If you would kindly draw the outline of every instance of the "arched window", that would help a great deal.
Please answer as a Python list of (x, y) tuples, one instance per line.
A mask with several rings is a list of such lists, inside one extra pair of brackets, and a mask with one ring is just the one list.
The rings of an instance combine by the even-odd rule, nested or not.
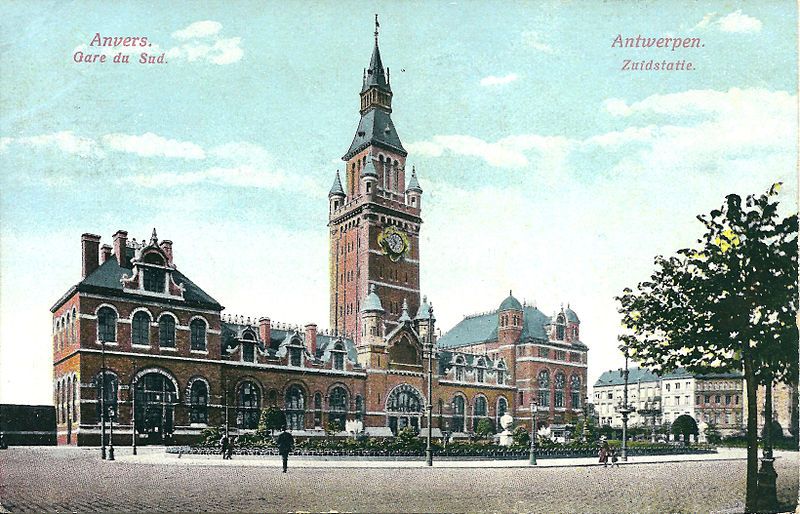
[(60, 350), (60, 342), (59, 338), (60, 334), (60, 320), (56, 320), (54, 327), (54, 346), (56, 350), (56, 351)]
[(206, 423), (208, 419), (208, 389), (206, 383), (201, 380), (195, 380), (192, 385), (190, 395), (190, 423)]
[(344, 358), (345, 354), (344, 349), (341, 343), (337, 342), (332, 353), (333, 353), (333, 363), (334, 369), (339, 370), (344, 370)]
[(62, 381), (57, 382), (56, 394), (57, 414), (57, 419), (58, 423), (63, 423), (64, 419), (63, 392)]
[(65, 327), (66, 339), (68, 344), (72, 344), (74, 342), (72, 336), (72, 322), (71, 313), (68, 313), (66, 317), (66, 323)]
[(320, 392), (314, 394), (314, 427), (322, 427), (322, 396)]
[(328, 421), (330, 425), (335, 425), (337, 432), (345, 429), (345, 421), (348, 408), (348, 398), (346, 390), (342, 386), (337, 386), (330, 392), (329, 401), (329, 412)]
[(116, 332), (117, 316), (115, 311), (109, 307), (103, 307), (98, 310), (97, 318), (98, 320), (98, 340), (102, 342), (112, 342), (116, 341)]
[(76, 390), (79, 385), (76, 379), (72, 379), (71, 398), (71, 402), (72, 420), (73, 422), (77, 421), (76, 402), (76, 396), (77, 392)]
[(550, 383), (550, 376), (548, 370), (544, 369), (539, 372), (538, 379), (539, 390), (538, 395), (538, 405), (541, 407), (549, 407), (549, 401), (550, 395), (549, 391)]
[(191, 350), (206, 351), (206, 323), (200, 319), (193, 319), (190, 324)]
[(302, 364), (302, 353), (303, 349), (299, 340), (293, 340), (289, 349), (290, 361), (290, 365), (296, 367), (300, 367)]
[(556, 340), (564, 340), (565, 336), (565, 317), (561, 314), (559, 314), (556, 321)]
[(285, 396), (285, 411), (287, 426), (291, 430), (302, 430), (304, 427), (305, 405), (305, 396), (301, 387), (297, 385), (292, 385), (287, 390)]
[(135, 345), (149, 345), (149, 337), (150, 317), (145, 311), (137, 311), (134, 315), (132, 323), (132, 343)]
[(555, 386), (554, 401), (554, 408), (564, 408), (564, 399), (565, 377), (563, 373), (559, 371), (555, 374), (555, 378), (554, 382)]
[(476, 379), (478, 383), (483, 383), (485, 378), (485, 363), (482, 357), (478, 360), (477, 367), (477, 375)]
[(453, 400), (453, 415), (452, 428), (453, 432), (464, 432), (464, 424), (465, 404), (464, 397), (460, 396), (455, 396)]
[(247, 381), (240, 385), (237, 404), (237, 427), (245, 429), (257, 429), (260, 416), (260, 393), (258, 388), (253, 382)]
[(363, 421), (364, 417), (364, 404), (363, 400), (361, 396), (356, 396), (354, 402), (355, 400), (355, 407), (356, 419), (359, 421)]
[(473, 431), (476, 430), (479, 420), (483, 418), (487, 417), (487, 402), (486, 397), (480, 396), (475, 399), (473, 418)]
[(460, 356), (456, 358), (455, 365), (456, 363), (455, 370), (455, 381), (464, 381), (464, 368), (463, 370), (464, 361), (463, 357)]
[(159, 345), (162, 347), (166, 347), (170, 348), (175, 347), (175, 318), (168, 314), (166, 314), (161, 316), (159, 323)]
[(71, 328), (70, 326), (72, 343), (76, 343), (76, 333), (77, 317), (77, 313), (75, 308), (74, 307), (72, 311), (71, 322)]
[(497, 366), (497, 370), (496, 374), (497, 378), (497, 384), (502, 385), (505, 383), (505, 364), (501, 361), (500, 361)]
[[(110, 413), (116, 413), (117, 409), (117, 397), (118, 381), (116, 376), (107, 372), (105, 374), (105, 381), (102, 380), (102, 372), (94, 379), (97, 400), (96, 405), (96, 413), (97, 419), (100, 419), (102, 406), (100, 399), (104, 397), (105, 411), (102, 416), (107, 420), (110, 419)], [(103, 388), (103, 382), (105, 383), (105, 387)], [(103, 390), (105, 394), (102, 394)]]
[(496, 428), (497, 426), (499, 431), (500, 427), (500, 418), (505, 415), (508, 409), (508, 404), (506, 398), (501, 396), (497, 398), (496, 417)]
[(581, 379), (579, 375), (572, 374), (570, 379), (571, 403), (572, 409), (581, 409)]

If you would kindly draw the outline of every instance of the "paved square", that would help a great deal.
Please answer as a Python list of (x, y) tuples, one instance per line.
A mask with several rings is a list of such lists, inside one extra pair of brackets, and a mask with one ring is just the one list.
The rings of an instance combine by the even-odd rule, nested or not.
[[(612, 469), (597, 467), (505, 468), (405, 468), (399, 469), (295, 468), (285, 475), (273, 466), (190, 464), (146, 464), (123, 459), (115, 462), (101, 461), (97, 449), (57, 448), (13, 448), (0, 453), (0, 504), (11, 512), (66, 512), (186, 511), (205, 512), (242, 511), (292, 512), (301, 511), (409, 512), (740, 512), (743, 504), (745, 462), (741, 460), (630, 465)], [(792, 511), (797, 501), (798, 453), (781, 452), (777, 461), (779, 499)], [(119, 448), (118, 457), (129, 455), (130, 448)], [(144, 449), (144, 453), (160, 450)]]

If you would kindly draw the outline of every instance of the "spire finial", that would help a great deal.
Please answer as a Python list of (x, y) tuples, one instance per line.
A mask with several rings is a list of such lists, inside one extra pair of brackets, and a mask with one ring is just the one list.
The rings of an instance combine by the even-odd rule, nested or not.
[(152, 232), (151, 239), (151, 244), (155, 245), (157, 242), (158, 241), (156, 232), (156, 228), (154, 227)]
[(376, 12), (375, 17), (375, 31), (374, 33), (376, 46), (378, 44), (378, 40), (379, 30), (380, 25), (378, 19), (378, 15)]
[(514, 296), (512, 295), (512, 291), (510, 288), (509, 292), (509, 296)]

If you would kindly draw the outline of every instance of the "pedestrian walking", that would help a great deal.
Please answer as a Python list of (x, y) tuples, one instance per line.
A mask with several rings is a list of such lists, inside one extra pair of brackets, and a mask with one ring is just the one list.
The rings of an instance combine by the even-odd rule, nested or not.
[(606, 468), (608, 464), (609, 452), (610, 448), (608, 442), (603, 438), (601, 442), (599, 453), (599, 462), (603, 464)]
[(618, 455), (617, 450), (616, 448), (612, 448), (610, 453), (611, 459), (611, 466), (614, 467), (619, 467), (618, 460)]
[(223, 460), (227, 459), (228, 457), (229, 440), (227, 435), (223, 434), (219, 440), (220, 450)]
[(294, 442), (293, 437), (285, 425), (282, 429), (282, 433), (278, 435), (276, 442), (282, 459), (283, 469), (283, 473), (287, 472), (289, 453), (292, 451)]
[(232, 436), (230, 439), (226, 455), (228, 460), (231, 460), (233, 451), (238, 439), (237, 440), (237, 436)]

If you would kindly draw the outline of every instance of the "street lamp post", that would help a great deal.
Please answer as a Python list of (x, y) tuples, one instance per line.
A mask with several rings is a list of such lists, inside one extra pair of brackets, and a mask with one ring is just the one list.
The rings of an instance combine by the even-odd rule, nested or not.
[(432, 466), (433, 462), (433, 452), (431, 444), (432, 434), (432, 383), (434, 351), (433, 346), (433, 308), (431, 304), (428, 310), (428, 318), (427, 341), (426, 347), (428, 354), (427, 387), (427, 433), (426, 456), (426, 466)]
[(109, 441), (108, 460), (113, 461), (115, 460), (114, 452), (113, 437), (113, 427), (115, 415), (115, 409), (113, 404), (109, 406), (109, 418), (110, 434)]
[(107, 457), (106, 454), (105, 421), (106, 416), (105, 403), (106, 392), (105, 388), (106, 384), (105, 346), (105, 340), (102, 336), (100, 339), (101, 347), (101, 393), (100, 404), (101, 426), (101, 457), (104, 461)]
[(622, 406), (619, 410), (622, 416), (623, 429), (622, 440), (621, 458), (623, 461), (627, 461), (627, 423), (629, 414), (633, 411), (628, 404), (628, 384), (629, 374), (628, 361), (629, 357), (627, 352), (625, 352), (625, 366), (624, 370), (620, 370), (620, 373), (624, 381), (623, 398), (623, 402)]
[(223, 391), (224, 413), (224, 434), (227, 439), (229, 435), (228, 405), (227, 390), (227, 382), (226, 378), (223, 378)]
[(588, 424), (589, 426), (589, 413), (588, 409), (589, 397), (585, 395), (584, 399), (584, 403), (583, 407), (584, 413), (584, 420), (582, 434), (583, 442), (588, 442), (590, 435)]
[(132, 454), (137, 456), (137, 442), (136, 419), (136, 406), (135, 402), (136, 396), (136, 388), (137, 386), (136, 371), (133, 365), (132, 367), (132, 371), (134, 378), (131, 384), (131, 394), (130, 392), (131, 400), (131, 414), (132, 436)]
[(777, 474), (774, 468), (774, 460), (772, 446), (773, 416), (772, 387), (773, 382), (770, 376), (766, 383), (765, 392), (765, 399), (764, 414), (765, 422), (763, 430), (763, 452), (761, 460), (761, 467), (758, 472), (758, 479), (757, 483), (758, 489), (758, 500), (757, 507), (759, 511), (773, 512), (777, 510), (778, 504), (776, 490), (776, 482)]
[(529, 456), (529, 465), (537, 465), (537, 444), (536, 440), (537, 426), (537, 422), (538, 406), (534, 398), (532, 398), (530, 403), (531, 415), (531, 426), (532, 424), (531, 438)]

